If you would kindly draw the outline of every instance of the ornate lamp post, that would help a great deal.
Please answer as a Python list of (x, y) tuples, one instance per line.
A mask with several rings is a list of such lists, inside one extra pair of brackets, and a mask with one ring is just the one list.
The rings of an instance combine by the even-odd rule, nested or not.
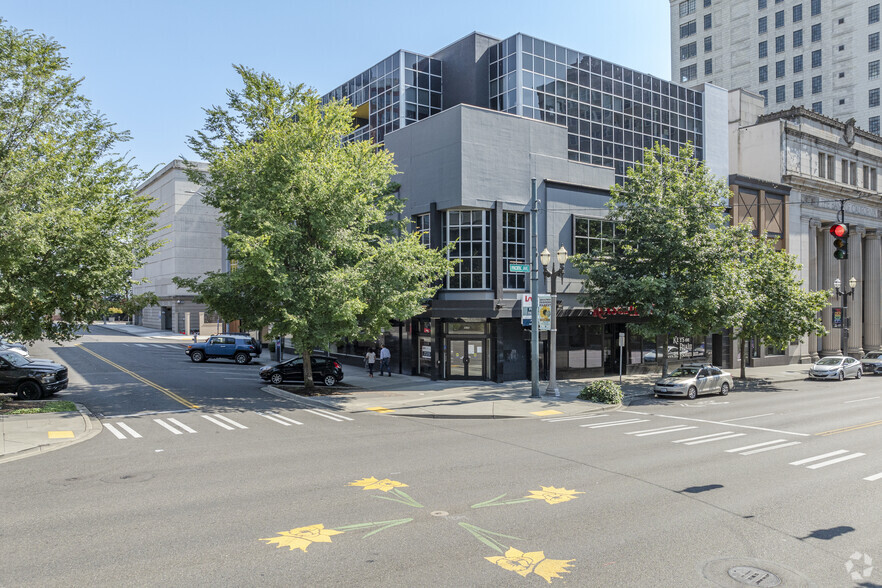
[(842, 302), (843, 324), (841, 328), (841, 349), (843, 357), (847, 355), (847, 340), (849, 335), (848, 328), (849, 323), (848, 318), (847, 307), (848, 295), (853, 297), (857, 282), (855, 277), (850, 277), (848, 284), (851, 290), (846, 292), (840, 289), (842, 284), (839, 278), (834, 279), (834, 287), (837, 295), (841, 298)]
[(551, 327), (549, 335), (550, 345), (549, 372), (549, 382), (546, 391), (546, 395), (560, 396), (560, 392), (557, 384), (556, 375), (556, 351), (557, 329), (557, 311), (556, 288), (557, 279), (561, 277), (561, 284), (565, 264), (568, 258), (568, 253), (564, 246), (561, 246), (556, 255), (558, 263), (558, 267), (556, 270), (553, 263), (551, 271), (548, 270), (548, 265), (551, 260), (551, 254), (546, 247), (539, 256), (544, 269), (543, 271), (546, 278), (551, 278), (551, 292), (552, 302)]

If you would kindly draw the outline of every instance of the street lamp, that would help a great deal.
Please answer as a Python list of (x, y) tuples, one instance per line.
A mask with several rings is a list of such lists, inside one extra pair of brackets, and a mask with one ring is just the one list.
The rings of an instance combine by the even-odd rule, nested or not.
[(563, 244), (557, 252), (558, 269), (555, 269), (554, 263), (550, 272), (548, 266), (552, 256), (546, 247), (539, 256), (544, 269), (543, 271), (545, 278), (551, 278), (551, 294), (552, 300), (551, 327), (549, 335), (550, 343), (549, 374), (549, 383), (546, 390), (546, 395), (552, 395), (556, 397), (560, 397), (560, 392), (557, 384), (556, 375), (556, 350), (557, 328), (557, 311), (556, 288), (557, 279), (561, 277), (561, 283), (563, 283), (562, 279), (564, 268), (568, 258), (568, 253)]
[(847, 355), (847, 341), (849, 334), (848, 330), (849, 322), (847, 314), (847, 304), (848, 296), (854, 296), (854, 294), (857, 282), (855, 277), (850, 277), (848, 284), (851, 291), (845, 292), (840, 289), (842, 283), (840, 279), (836, 278), (833, 285), (836, 291), (836, 295), (842, 299), (842, 304), (843, 324), (841, 327), (841, 349), (843, 357)]

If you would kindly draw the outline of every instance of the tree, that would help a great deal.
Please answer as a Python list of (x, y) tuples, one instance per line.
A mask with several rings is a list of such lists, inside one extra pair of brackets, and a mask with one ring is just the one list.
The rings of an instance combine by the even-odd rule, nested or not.
[(746, 237), (733, 240), (733, 248), (739, 251), (740, 263), (729, 266), (730, 306), (728, 327), (732, 328), (733, 336), (739, 338), (740, 350), (740, 378), (746, 379), (746, 341), (753, 339), (759, 344), (784, 349), (794, 340), (800, 340), (808, 334), (821, 336), (827, 333), (818, 313), (829, 304), (830, 290), (807, 291), (798, 275), (801, 266), (793, 255), (777, 250), (773, 241), (764, 237), (754, 237), (747, 232)]
[(440, 279), (454, 267), (444, 253), (421, 246), (419, 235), (408, 231), (405, 222), (394, 220), (404, 207), (389, 180), (395, 172), (391, 154), (368, 141), (347, 142), (343, 140), (353, 129), (354, 109), (345, 102), (333, 101), (323, 104), (314, 91), (284, 84), (266, 74), (236, 65), (245, 87), (240, 91), (228, 90), (228, 106), (207, 108), (204, 129), (188, 139), (192, 150), (209, 164), (206, 173), (190, 168), (190, 178), (206, 187), (204, 201), (218, 210), (227, 234), (223, 241), (237, 268), (229, 273), (208, 273), (201, 279), (176, 279), (176, 283), (195, 292), (200, 300), (226, 318), (238, 318), (252, 328), (271, 325), (271, 335), (287, 334), (304, 357), (305, 386), (313, 386), (310, 352), (344, 338), (376, 338), (394, 319), (402, 320), (424, 311), (423, 302), (436, 294)]
[(726, 326), (726, 317), (720, 315), (723, 277), (727, 264), (734, 263), (734, 255), (729, 246), (730, 220), (724, 208), (730, 194), (724, 182), (714, 177), (702, 163), (694, 158), (692, 146), (683, 146), (674, 157), (665, 146), (656, 145), (645, 152), (642, 165), (629, 168), (625, 184), (612, 186), (607, 219), (615, 223), (617, 236), (611, 251), (605, 249), (599, 256), (592, 252), (574, 255), (573, 262), (586, 278), (581, 302), (594, 307), (634, 307), (643, 321), (633, 325), (634, 330), (646, 337), (664, 336), (663, 373), (668, 371), (668, 337), (670, 333), (686, 335), (703, 335)]
[(114, 150), (130, 138), (127, 132), (119, 132), (101, 115), (92, 111), (90, 102), (78, 92), (82, 80), (71, 78), (61, 46), (50, 38), (11, 28), (0, 19), (0, 211), (0, 334), (29, 341), (45, 338), (58, 342), (74, 338), (78, 329), (100, 318), (106, 310), (106, 296), (125, 291), (130, 275), (160, 244), (150, 242), (158, 212), (150, 209), (150, 198), (136, 196), (136, 188), (145, 176), (133, 164)]
[(152, 292), (146, 292), (138, 295), (133, 295), (130, 293), (115, 304), (122, 312), (130, 318), (139, 313), (145, 308), (149, 306), (158, 306), (160, 303), (158, 296)]

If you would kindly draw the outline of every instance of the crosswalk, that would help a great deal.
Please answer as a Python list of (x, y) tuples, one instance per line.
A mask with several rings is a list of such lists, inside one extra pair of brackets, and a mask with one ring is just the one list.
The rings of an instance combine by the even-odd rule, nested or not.
[(304, 426), (309, 418), (316, 422), (331, 421), (335, 423), (344, 423), (354, 421), (352, 417), (331, 411), (319, 409), (304, 409), (299, 412), (309, 416), (301, 421), (274, 411), (249, 411), (242, 413), (236, 413), (235, 418), (219, 413), (201, 413), (197, 411), (188, 411), (171, 416), (149, 415), (155, 417), (142, 419), (137, 414), (124, 417), (108, 417), (102, 421), (102, 426), (119, 440), (135, 440), (158, 434), (180, 436), (192, 435), (207, 431), (229, 431), (233, 432), (246, 430), (263, 425), (290, 427), (295, 426)]
[[(665, 441), (678, 446), (703, 446), (709, 444), (729, 445), (732, 440), (749, 441), (748, 435), (762, 435), (781, 431), (739, 425), (731, 425), (731, 421), (725, 422), (702, 421), (698, 419), (661, 426), (661, 420), (650, 415), (639, 414), (625, 418), (623, 413), (596, 414), (545, 418), (541, 420), (548, 423), (572, 423), (585, 430), (600, 430), (613, 429), (632, 438), (648, 437), (652, 440)], [(816, 470), (864, 458), (868, 454), (847, 449), (838, 449), (820, 454), (804, 457), (788, 462), (788, 465), (809, 470)], [(749, 456), (782, 450), (799, 450), (808, 446), (802, 441), (784, 436), (723, 449), (723, 453), (744, 456)], [(861, 478), (870, 482), (882, 480), (882, 472)], [(704, 434), (700, 429), (709, 426), (724, 429)], [(803, 433), (790, 433), (790, 435), (810, 436)], [(661, 417), (668, 422), (676, 417)]]

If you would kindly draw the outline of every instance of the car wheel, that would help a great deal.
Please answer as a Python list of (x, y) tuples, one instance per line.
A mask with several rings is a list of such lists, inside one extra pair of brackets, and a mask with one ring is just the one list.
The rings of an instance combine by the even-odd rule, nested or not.
[(725, 382), (724, 382), (721, 387), (720, 392), (720, 396), (724, 396), (728, 395), (729, 391), (729, 384)]
[(335, 376), (331, 374), (327, 374), (323, 379), (325, 386), (330, 387), (336, 384), (337, 380)]
[(862, 378), (862, 369), (859, 368), (856, 373), (856, 374), (855, 378), (858, 379)]
[(247, 364), (249, 359), (249, 355), (245, 353), (241, 352), (237, 352), (234, 356), (234, 360), (237, 364), (242, 365)]
[(282, 383), (283, 381), (283, 376), (281, 373), (277, 372), (272, 374), (270, 380), (273, 384), (277, 385)]
[(695, 399), (697, 396), (697, 391), (696, 387), (693, 386), (688, 389), (687, 396), (689, 400)]
[(19, 398), (26, 400), (38, 400), (44, 395), (40, 385), (33, 381), (26, 381), (17, 386), (17, 394)]
[(199, 351), (193, 351), (190, 356), (192, 362), (196, 363), (201, 362), (205, 360), (205, 356), (203, 352)]
[(844, 379), (844, 372), (845, 371), (841, 370), (838, 372), (838, 376), (837, 376), (839, 381), (843, 381)]

